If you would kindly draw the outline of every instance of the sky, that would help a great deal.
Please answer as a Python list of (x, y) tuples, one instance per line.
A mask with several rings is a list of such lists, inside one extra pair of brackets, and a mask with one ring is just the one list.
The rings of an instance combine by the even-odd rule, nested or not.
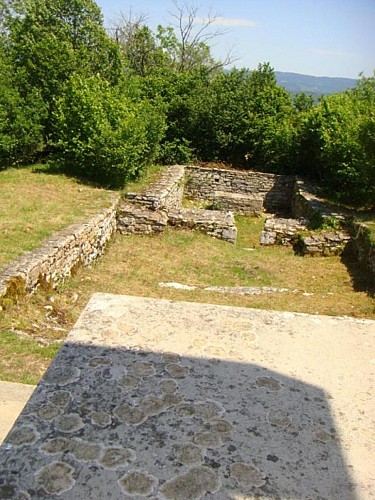
[[(211, 25), (212, 29), (220, 28), (225, 32), (211, 43), (214, 57), (223, 60), (229, 52), (235, 60), (231, 66), (255, 69), (259, 63), (269, 62), (276, 71), (285, 71), (317, 76), (357, 78), (362, 71), (366, 76), (372, 76), (375, 69), (375, 0), (186, 0), (178, 0), (179, 5), (187, 4), (198, 8), (196, 20), (198, 26), (210, 13), (216, 17), (216, 25)], [(176, 22), (172, 14), (178, 13), (172, 0), (96, 0), (104, 15), (106, 27), (122, 12), (125, 16), (142, 14), (147, 15), (146, 23), (153, 31), (158, 24), (171, 25)]]

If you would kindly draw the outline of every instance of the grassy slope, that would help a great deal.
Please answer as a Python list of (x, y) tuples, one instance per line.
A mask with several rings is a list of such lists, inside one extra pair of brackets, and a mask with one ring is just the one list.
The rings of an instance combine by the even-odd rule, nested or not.
[(17, 257), (23, 252), (36, 248), (43, 240), (54, 232), (83, 219), (90, 213), (95, 212), (109, 202), (110, 192), (79, 184), (73, 179), (56, 175), (50, 175), (44, 171), (42, 166), (38, 168), (16, 168), (0, 171), (0, 266)]

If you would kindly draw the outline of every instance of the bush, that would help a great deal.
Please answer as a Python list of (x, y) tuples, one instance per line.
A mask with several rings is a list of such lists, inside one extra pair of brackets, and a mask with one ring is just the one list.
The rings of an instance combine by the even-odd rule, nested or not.
[[(374, 136), (375, 124), (375, 79), (368, 79), (374, 81), (360, 83), (358, 88), (344, 93), (322, 98), (320, 104), (312, 108), (303, 115), (301, 122), (299, 136), (299, 172), (323, 184), (328, 194), (343, 202), (359, 206), (370, 206), (375, 204), (375, 142)], [(366, 89), (366, 93), (361, 90), (361, 86)]]
[(125, 87), (112, 87), (105, 81), (98, 77), (82, 78), (74, 75), (69, 82), (62, 97), (58, 100), (55, 118), (56, 136), (58, 131), (59, 138), (57, 142), (58, 151), (54, 158), (64, 169), (70, 173), (110, 187), (122, 187), (126, 181), (138, 177), (142, 172), (156, 157), (165, 126), (163, 114), (159, 108), (145, 100), (136, 100), (127, 93)]

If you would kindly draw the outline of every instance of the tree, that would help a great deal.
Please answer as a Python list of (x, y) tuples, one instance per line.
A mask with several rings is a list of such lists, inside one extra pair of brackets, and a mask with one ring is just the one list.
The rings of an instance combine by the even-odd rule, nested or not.
[(293, 98), (293, 105), (297, 112), (299, 112), (308, 111), (314, 104), (314, 99), (312, 95), (305, 94), (304, 92), (298, 92)]
[(119, 80), (121, 71), (119, 58), (116, 45), (109, 39), (102, 25), (102, 15), (98, 6), (91, 0), (25, 0), (21, 1), (7, 0), (9, 9), (6, 22), (9, 32), (8, 49), (12, 64), (17, 76), (21, 95), (26, 96), (38, 90), (47, 108), (47, 115), (43, 124), (46, 143), (51, 140), (53, 132), (53, 115), (56, 99), (62, 92), (65, 84), (74, 73), (90, 76), (99, 74), (103, 78), (114, 84)]
[(372, 206), (375, 202), (375, 141), (374, 137), (375, 125), (375, 78), (362, 78), (355, 89), (322, 98), (319, 105), (315, 106), (302, 115), (298, 137), (299, 143), (298, 159), (299, 163), (298, 167), (300, 173), (320, 182), (325, 188), (327, 193), (341, 201), (354, 205), (365, 206)]
[(74, 74), (66, 84), (64, 92), (57, 102), (54, 119), (59, 130), (58, 149), (54, 155), (54, 163), (71, 174), (112, 187), (122, 187), (126, 181), (140, 176), (143, 170), (155, 159), (165, 126), (163, 113), (155, 106), (145, 100), (135, 99), (128, 90), (119, 85), (114, 87), (98, 76), (84, 77)]
[(235, 61), (229, 53), (222, 61), (215, 60), (212, 55), (210, 45), (211, 41), (223, 35), (224, 31), (220, 28), (211, 29), (215, 24), (217, 17), (210, 14), (205, 19), (198, 16), (198, 8), (187, 3), (180, 3), (174, 0), (175, 11), (170, 14), (175, 21), (175, 26), (158, 26), (155, 34), (145, 24), (147, 18), (144, 14), (134, 17), (132, 13), (128, 15), (122, 14), (114, 23), (110, 30), (113, 38), (118, 43), (126, 61), (131, 69), (141, 76), (145, 76), (161, 67), (177, 73), (182, 73), (204, 68), (214, 72)]
[(36, 89), (26, 96), (22, 96), (19, 90), (12, 66), (6, 50), (4, 37), (6, 33), (2, 33), (0, 47), (0, 169), (9, 166), (33, 160), (43, 148), (43, 133), (41, 122), (45, 115), (45, 109), (40, 95)]

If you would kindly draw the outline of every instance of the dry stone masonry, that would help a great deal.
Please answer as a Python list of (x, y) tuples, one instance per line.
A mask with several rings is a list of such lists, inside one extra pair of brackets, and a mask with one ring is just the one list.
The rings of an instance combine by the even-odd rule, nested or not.
[(121, 204), (118, 211), (118, 230), (123, 234), (149, 234), (163, 231), (168, 224), (176, 228), (187, 228), (203, 232), (213, 237), (222, 239), (232, 243), (236, 243), (237, 231), (232, 212), (219, 210), (187, 209), (182, 207), (182, 200), (184, 192), (185, 176), (185, 166), (174, 165), (165, 169), (160, 180), (148, 187), (146, 191), (139, 194), (129, 192), (126, 196), (126, 203)]
[(168, 221), (170, 225), (176, 228), (186, 228), (199, 230), (213, 237), (234, 243), (236, 242), (237, 234), (237, 230), (232, 212), (227, 212), (216, 210), (190, 209), (179, 208), (181, 209), (170, 210), (168, 216)]
[(353, 221), (352, 220), (350, 227), (351, 239), (346, 248), (347, 253), (353, 261), (357, 262), (367, 275), (369, 285), (371, 290), (375, 291), (375, 243), (370, 230), (365, 224)]
[(65, 278), (69, 277), (74, 269), (80, 265), (88, 265), (102, 254), (108, 241), (116, 230), (116, 211), (119, 201), (119, 195), (114, 195), (111, 206), (93, 217), (85, 223), (72, 225), (48, 239), (36, 250), (24, 253), (21, 257), (3, 268), (0, 272), (0, 296), (5, 295), (16, 282), (18, 289), (22, 288), (24, 292), (28, 293), (35, 289), (40, 283), (46, 283), (53, 287), (62, 282)]
[(185, 171), (183, 166), (175, 165), (165, 169), (159, 180), (151, 185), (142, 193), (127, 193), (126, 198), (127, 200), (141, 205), (153, 211), (160, 210), (169, 210), (167, 209), (181, 207), (184, 189), (184, 177)]
[[(166, 168), (159, 180), (150, 186), (142, 193), (128, 193), (125, 200), (120, 201), (120, 196), (114, 196), (111, 206), (85, 223), (72, 225), (46, 241), (37, 250), (27, 253), (0, 270), (0, 296), (7, 295), (15, 285), (18, 291), (31, 292), (41, 283), (46, 283), (53, 287), (62, 282), (78, 265), (87, 265), (102, 254), (108, 241), (116, 230), (122, 234), (142, 234), (161, 233), (169, 226), (197, 230), (235, 244), (237, 236), (234, 213), (260, 215), (266, 211), (274, 214), (266, 223), (261, 236), (261, 244), (294, 244), (297, 253), (304, 255), (340, 255), (345, 248), (349, 248), (353, 256), (368, 273), (371, 283), (375, 284), (375, 247), (369, 231), (364, 224), (352, 223), (349, 228), (350, 234), (342, 227), (349, 216), (335, 207), (326, 205), (306, 182), (292, 177), (265, 173), (174, 165)], [(224, 210), (190, 209), (181, 207), (183, 196), (199, 200), (204, 200), (214, 208), (220, 207)], [(325, 222), (337, 222), (339, 230), (312, 232), (305, 229)], [(280, 219), (274, 215), (292, 211), (293, 219)]]
[(307, 236), (299, 235), (295, 244), (295, 248), (297, 252), (303, 255), (308, 255), (312, 256), (319, 255), (328, 256), (337, 255), (341, 255), (350, 239), (350, 235), (346, 232), (342, 231), (323, 231), (318, 233)]
[(231, 210), (238, 214), (253, 216), (261, 216), (264, 211), (264, 201), (263, 196), (256, 194), (250, 194), (230, 193), (219, 191), (214, 191), (212, 205), (222, 210)]
[(164, 211), (157, 211), (148, 209), (141, 205), (136, 205), (128, 203), (123, 203), (118, 207), (117, 220), (117, 230), (122, 234), (146, 234), (159, 233), (164, 231), (168, 222), (168, 217)]
[[(291, 207), (291, 203), (294, 186), (294, 176), (288, 176), (250, 171), (229, 170), (214, 168), (205, 168), (194, 166), (186, 166), (186, 176), (185, 196), (194, 199), (208, 200), (215, 204), (217, 197), (225, 198), (220, 201), (225, 204), (225, 208), (234, 210), (237, 213), (238, 198), (236, 196), (232, 197), (232, 204), (230, 203), (231, 199), (228, 195), (230, 193), (248, 196), (248, 204), (245, 203), (246, 197), (242, 199), (242, 204), (241, 212), (247, 204), (251, 213), (254, 209), (254, 204), (259, 212), (265, 211), (270, 212), (289, 212)], [(258, 203), (262, 199), (262, 206)]]
[(275, 218), (271, 217), (266, 220), (264, 228), (261, 234), (260, 241), (261, 245), (273, 245), (277, 244), (286, 245), (292, 245), (297, 234), (301, 231), (306, 230), (306, 220), (304, 219), (297, 220), (293, 219)]

